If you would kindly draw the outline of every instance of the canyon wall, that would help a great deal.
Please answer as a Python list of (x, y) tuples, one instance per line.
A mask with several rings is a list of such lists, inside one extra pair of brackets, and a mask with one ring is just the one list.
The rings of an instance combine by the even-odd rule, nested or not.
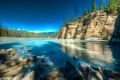
[(107, 40), (111, 38), (113, 32), (116, 19), (117, 16), (114, 16), (108, 15), (104, 12), (99, 11), (92, 13), (88, 15), (84, 15), (80, 20), (75, 20), (71, 22), (69, 22), (60, 29), (58, 33), (57, 38), (62, 39), (79, 39), (92, 40), (90, 39), (95, 40), (93, 39), (98, 40)]
[(109, 39), (109, 44), (120, 44), (120, 13), (117, 17), (114, 28), (114, 31), (110, 40)]

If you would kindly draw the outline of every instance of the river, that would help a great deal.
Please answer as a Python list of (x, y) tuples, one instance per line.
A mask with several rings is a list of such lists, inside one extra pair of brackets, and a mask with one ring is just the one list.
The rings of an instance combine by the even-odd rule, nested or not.
[[(44, 59), (47, 64), (48, 62), (51, 66), (52, 67), (60, 66), (64, 66), (66, 61), (68, 60), (72, 62), (76, 67), (80, 63), (85, 65), (100, 66), (104, 68), (108, 68), (116, 70), (120, 70), (119, 68), (120, 66), (120, 46), (111, 46), (107, 45), (107, 41), (102, 40), (100, 41), (90, 41), (82, 40), (74, 39), (76, 40), (70, 39), (53, 39), (35, 38), (0, 38), (0, 49), (3, 49), (14, 48), (19, 50), (18, 54), (20, 54), (23, 58), (27, 56), (32, 56), (34, 55), (41, 56), (41, 59)], [(78, 58), (77, 60), (73, 59), (73, 56), (76, 56)], [(28, 51), (28, 53), (26, 53), (26, 48)]]

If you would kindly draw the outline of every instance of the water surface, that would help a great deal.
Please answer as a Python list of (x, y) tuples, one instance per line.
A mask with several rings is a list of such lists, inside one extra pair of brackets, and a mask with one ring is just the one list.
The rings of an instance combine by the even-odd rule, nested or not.
[[(100, 66), (104, 68), (117, 69), (119, 69), (120, 65), (120, 46), (110, 46), (106, 45), (107, 43), (107, 41), (90, 41), (80, 40), (64, 39), (66, 40), (58, 39), (51, 39), (33, 38), (0, 38), (0, 48), (3, 49), (14, 48), (19, 50), (18, 54), (19, 54), (23, 57), (37, 55), (37, 56), (41, 56), (41, 59), (44, 59), (46, 63), (52, 64), (51, 65), (51, 67), (62, 66), (64, 66), (66, 61), (69, 60), (74, 64), (75, 64), (77, 67), (79, 63), (81, 63), (87, 65)], [(73, 56), (77, 56), (78, 58), (78, 60), (74, 60), (73, 57)], [(26, 48), (28, 51), (28, 53), (26, 53)]]

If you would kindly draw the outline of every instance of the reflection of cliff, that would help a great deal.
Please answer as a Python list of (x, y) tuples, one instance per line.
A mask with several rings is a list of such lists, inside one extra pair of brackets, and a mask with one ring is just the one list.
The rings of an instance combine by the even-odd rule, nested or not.
[(114, 24), (116, 17), (117, 16), (107, 16), (107, 14), (103, 12), (97, 11), (99, 12), (92, 13), (88, 15), (83, 16), (81, 20), (77, 20), (72, 22), (69, 22), (67, 25), (63, 26), (59, 32), (57, 37), (60, 38), (62, 38), (67, 39), (65, 38), (72, 39), (76, 38), (83, 39), (106, 39), (110, 38), (113, 32), (114, 28)]
[(119, 14), (116, 20), (115, 24), (114, 28), (115, 27), (113, 34), (109, 42), (109, 44), (118, 44), (119, 43), (120, 45), (120, 14)]
[(72, 41), (67, 42), (63, 41), (62, 46), (63, 44), (62, 48), (62, 52), (63, 51), (72, 55), (74, 55), (80, 57), (81, 59), (84, 58), (86, 60), (94, 62), (110, 63), (112, 63), (113, 59), (114, 61), (111, 50), (110, 51), (110, 47), (109, 49), (105, 44), (107, 43), (103, 42), (76, 42), (76, 43)]
[(95, 60), (99, 60), (102, 61), (111, 62), (113, 59), (111, 50), (104, 44), (102, 43), (87, 43), (86, 46), (86, 50), (87, 48), (86, 52), (90, 59), (91, 58)]

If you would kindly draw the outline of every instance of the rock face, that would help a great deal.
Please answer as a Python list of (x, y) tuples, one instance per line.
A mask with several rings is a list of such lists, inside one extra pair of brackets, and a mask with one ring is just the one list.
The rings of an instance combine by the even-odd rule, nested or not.
[(116, 20), (115, 24), (114, 28), (115, 27), (113, 34), (109, 42), (109, 44), (120, 44), (120, 14), (119, 14)]
[(110, 16), (108, 15), (104, 12), (96, 11), (98, 12), (92, 13), (88, 15), (83, 16), (81, 20), (78, 20), (70, 22), (62, 27), (57, 36), (58, 38), (63, 39), (76, 39), (74, 38), (83, 39), (107, 39), (111, 38), (112, 32), (113, 34), (115, 19), (116, 21), (116, 16)]

